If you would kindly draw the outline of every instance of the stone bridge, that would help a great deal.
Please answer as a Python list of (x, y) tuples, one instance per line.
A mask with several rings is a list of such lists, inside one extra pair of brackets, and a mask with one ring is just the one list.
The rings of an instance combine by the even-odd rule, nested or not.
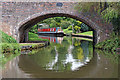
[(61, 2), (63, 3), (55, 2), (2, 2), (2, 31), (3, 31), (9, 35), (13, 36), (18, 42), (25, 42), (23, 41), (27, 40), (28, 34), (28, 32), (30, 28), (31, 27), (37, 23), (45, 19), (52, 17), (68, 17), (73, 18), (79, 20), (83, 22), (93, 29), (94, 31), (94, 42), (99, 42), (104, 40), (109, 37), (109, 35), (113, 29), (112, 24), (109, 23), (109, 24), (104, 21), (99, 15), (95, 15), (97, 14), (90, 16), (92, 15), (88, 12), (79, 12), (74, 8), (76, 4), (79, 4), (76, 2)]

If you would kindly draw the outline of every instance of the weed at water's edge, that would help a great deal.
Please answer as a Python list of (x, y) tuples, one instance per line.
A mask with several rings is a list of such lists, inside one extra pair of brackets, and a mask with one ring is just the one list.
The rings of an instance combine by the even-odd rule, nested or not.
[(112, 35), (109, 39), (99, 43), (95, 45), (95, 48), (104, 50), (108, 51), (106, 50), (110, 51), (115, 52), (118, 47), (119, 49), (120, 46), (119, 39), (117, 35), (115, 36)]

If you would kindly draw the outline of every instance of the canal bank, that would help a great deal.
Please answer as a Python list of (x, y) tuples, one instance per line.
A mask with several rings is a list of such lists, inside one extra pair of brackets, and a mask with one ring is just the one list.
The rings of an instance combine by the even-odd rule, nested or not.
[(45, 47), (49, 45), (48, 43), (50, 42), (45, 42), (43, 43), (19, 43), (21, 44), (17, 43), (2, 43), (0, 44), (2, 48), (1, 51), (1, 55), (3, 56), (0, 56), (0, 60), (2, 60), (0, 63), (0, 67), (4, 67), (5, 64), (9, 61), (22, 54), (26, 54), (26, 53), (29, 49), (29, 52), (33, 50), (37, 50), (37, 49)]
[[(36, 42), (33, 41), (32, 42), (26, 43), (2, 43), (0, 44), (2, 47), (2, 53), (5, 54), (11, 53), (15, 54), (21, 52), (19, 51), (28, 50), (31, 49), (29, 50), (41, 48), (49, 45), (49, 42), (45, 41), (47, 42), (43, 41), (45, 42), (34, 41)], [(36, 43), (37, 42), (39, 43)]]

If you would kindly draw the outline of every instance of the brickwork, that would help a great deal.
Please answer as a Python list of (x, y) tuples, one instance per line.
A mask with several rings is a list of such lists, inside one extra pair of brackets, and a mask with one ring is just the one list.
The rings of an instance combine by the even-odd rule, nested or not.
[(76, 19), (77, 19), (83, 22), (89, 26), (96, 31), (96, 34), (97, 42), (105, 40), (108, 36), (108, 35), (112, 30), (112, 25), (104, 22), (101, 18), (101, 17), (97, 15), (91, 16), (90, 14), (86, 13), (78, 13), (74, 8), (74, 6), (78, 3), (74, 2), (65, 2), (61, 3), (64, 5), (60, 6), (57, 6), (57, 2), (2, 2), (2, 22), (9, 26), (8, 27), (8, 28), (3, 29), (4, 32), (6, 32), (11, 35), (19, 42), (26, 37), (24, 37), (24, 36), (29, 29), (33, 25), (40, 21), (50, 17), (61, 16), (70, 17)]
[(1, 24), (0, 29), (2, 29), (2, 31), (3, 31), (10, 36), (11, 36), (10, 30), (10, 26), (4, 23), (2, 23), (2, 26)]

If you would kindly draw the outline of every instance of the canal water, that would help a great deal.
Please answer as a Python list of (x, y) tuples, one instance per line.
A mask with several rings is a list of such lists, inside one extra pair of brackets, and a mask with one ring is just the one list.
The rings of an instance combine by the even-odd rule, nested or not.
[(92, 40), (88, 40), (78, 37), (65, 37), (67, 36), (61, 37), (50, 37), (40, 36), (40, 37), (45, 39), (45, 38), (50, 40), (50, 42), (51, 42), (49, 46), (42, 48), (38, 50), (28, 51), (28, 54), (23, 54), (23, 53), (19, 56), (16, 57), (12, 60), (8, 62), (3, 70), (3, 75), (1, 75), (5, 78), (117, 78), (118, 76), (118, 64), (114, 62), (112, 62), (112, 60), (107, 57), (106, 56), (102, 51), (98, 53), (94, 50), (93, 46), (93, 42)]

